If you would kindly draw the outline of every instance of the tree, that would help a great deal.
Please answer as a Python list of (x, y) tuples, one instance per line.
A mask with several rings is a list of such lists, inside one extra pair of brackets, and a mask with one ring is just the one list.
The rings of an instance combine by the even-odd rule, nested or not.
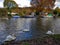
[(52, 10), (54, 6), (55, 0), (31, 0), (31, 3), (32, 7), (36, 8), (38, 10), (43, 10), (41, 11), (45, 10), (43, 9)]
[(60, 17), (60, 8), (58, 7), (56, 7), (53, 11), (53, 13), (57, 15), (57, 13)]
[(8, 17), (11, 17), (11, 9), (19, 6), (17, 4), (15, 1), (11, 0), (4, 0), (4, 4), (3, 2), (5, 8), (8, 10)]
[(7, 10), (4, 8), (0, 8), (0, 18), (3, 17), (7, 17)]
[(17, 3), (15, 1), (11, 0), (4, 0), (4, 6), (5, 8), (9, 7), (10, 8), (14, 7), (18, 7)]

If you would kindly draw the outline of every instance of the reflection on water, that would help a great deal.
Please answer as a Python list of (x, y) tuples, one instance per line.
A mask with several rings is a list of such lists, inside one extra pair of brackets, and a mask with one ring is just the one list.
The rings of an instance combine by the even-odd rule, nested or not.
[[(7, 35), (11, 34), (15, 34), (17, 38), (15, 39), (18, 40), (22, 40), (29, 39), (36, 38), (44, 36), (45, 33), (49, 30), (51, 30), (52, 32), (53, 27), (52, 29), (53, 25), (53, 22), (52, 24), (53, 20), (52, 18), (16, 18), (18, 19), (14, 18), (12, 18), (8, 20), (4, 19), (0, 19), (0, 42), (4, 41), (4, 39), (5, 39)], [(25, 32), (23, 30), (25, 29), (30, 30)]]
[[(0, 19), (0, 40), (1, 38), (0, 42), (3, 41), (5, 40), (3, 39), (5, 39), (7, 35), (11, 34), (15, 34), (17, 38), (16, 40), (20, 40), (29, 39), (32, 37), (32, 31), (30, 29), (31, 25), (31, 21), (36, 19), (34, 18), (27, 18), (29, 19), (25, 18), (20, 18), (14, 19), (16, 18), (12, 18), (8, 20), (4, 19)], [(30, 31), (26, 32), (22, 31), (25, 29), (28, 29)], [(2, 37), (2, 35), (3, 35), (3, 36)]]

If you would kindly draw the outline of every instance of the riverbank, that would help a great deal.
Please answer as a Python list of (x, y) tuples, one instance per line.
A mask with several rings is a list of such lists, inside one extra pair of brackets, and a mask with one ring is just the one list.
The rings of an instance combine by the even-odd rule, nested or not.
[(6, 42), (3, 44), (1, 45), (60, 45), (59, 41), (60, 43), (60, 35), (58, 34), (56, 35), (49, 35), (42, 38), (33, 39), (29, 40), (17, 41)]

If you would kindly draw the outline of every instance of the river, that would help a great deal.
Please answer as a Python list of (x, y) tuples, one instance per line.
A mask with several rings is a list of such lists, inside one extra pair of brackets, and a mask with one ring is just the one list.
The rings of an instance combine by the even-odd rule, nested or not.
[[(14, 34), (15, 34), (16, 38), (16, 41), (23, 40), (27, 40), (35, 38), (37, 38), (45, 36), (46, 32), (49, 30), (56, 34), (59, 34), (60, 33), (59, 28), (60, 30), (60, 25), (59, 21), (60, 23), (60, 18), (55, 19), (51, 18), (10, 18), (12, 19), (7, 20), (9, 19), (0, 19), (0, 41), (1, 43), (5, 40), (7, 35)], [(29, 31), (24, 31), (27, 30)]]

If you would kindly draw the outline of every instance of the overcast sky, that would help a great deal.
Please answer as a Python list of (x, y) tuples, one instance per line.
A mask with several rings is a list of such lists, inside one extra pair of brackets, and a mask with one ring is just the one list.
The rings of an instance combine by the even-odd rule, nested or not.
[(29, 7), (30, 5), (30, 0), (13, 0), (17, 2), (16, 3), (20, 6), (18, 7), (25, 7), (25, 6)]
[[(25, 6), (29, 7), (30, 5), (30, 0), (14, 0), (19, 6), (20, 7), (25, 7)], [(55, 7), (60, 7), (60, 0), (56, 0), (55, 5)], [(0, 0), (0, 7), (3, 7), (3, 1), (5, 0)]]
[(59, 7), (60, 9), (60, 0), (56, 0), (55, 5), (55, 7), (53, 8)]

